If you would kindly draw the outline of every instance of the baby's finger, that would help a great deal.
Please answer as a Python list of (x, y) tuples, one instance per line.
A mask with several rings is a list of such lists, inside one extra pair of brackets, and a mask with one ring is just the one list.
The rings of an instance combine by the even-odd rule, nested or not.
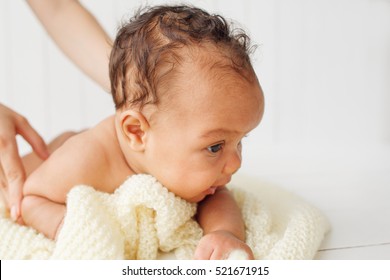
[(214, 250), (215, 249), (210, 246), (207, 246), (207, 243), (200, 241), (195, 251), (194, 258), (194, 260), (208, 260), (210, 259), (212, 255)]
[(215, 251), (214, 249), (210, 257), (210, 260), (220, 260), (227, 259), (228, 253), (224, 253), (223, 251), (216, 249)]

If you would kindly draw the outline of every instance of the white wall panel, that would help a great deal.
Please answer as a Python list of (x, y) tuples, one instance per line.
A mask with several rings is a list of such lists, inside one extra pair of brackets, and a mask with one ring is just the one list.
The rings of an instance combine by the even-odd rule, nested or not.
[[(44, 54), (43, 42), (43, 32), (39, 24), (29, 9), (23, 1), (9, 1), (8, 6), (9, 18), (11, 30), (8, 31), (6, 42), (9, 46), (7, 55), (11, 61), (9, 76), (9, 82), (12, 83), (10, 94), (10, 99), (15, 109), (29, 115), (30, 119), (40, 123), (44, 123), (44, 113), (41, 106), (45, 98), (45, 86), (44, 67), (47, 67), (47, 58)], [(34, 106), (34, 104), (39, 104), (39, 106)]]
[[(7, 12), (6, 18), (8, 25), (5, 42), (7, 44), (6, 51), (6, 61), (8, 69), (6, 70), (7, 88), (7, 95), (8, 105), (25, 116), (36, 129), (44, 136), (47, 132), (47, 111), (48, 107), (47, 100), (45, 69), (47, 66), (47, 58), (44, 53), (44, 48), (43, 31), (40, 25), (24, 1), (8, 1), (6, 6)], [(22, 151), (26, 145), (23, 141), (19, 141), (19, 145)]]
[(284, 0), (279, 2), (276, 8), (276, 17), (279, 22), (277, 32), (277, 43), (278, 48), (275, 54), (277, 56), (276, 73), (277, 86), (276, 91), (276, 99), (274, 105), (277, 112), (277, 118), (276, 122), (277, 136), (276, 141), (281, 144), (294, 142), (295, 146), (299, 142), (306, 142), (307, 138), (306, 93), (304, 89), (304, 78), (303, 74), (305, 69), (306, 59), (304, 53), (304, 42), (306, 40), (303, 27), (304, 23), (303, 20), (305, 16), (305, 6), (303, 0), (293, 1)]
[[(89, 78), (82, 78), (79, 85), (81, 88), (80, 107), (83, 113), (82, 128), (88, 128), (96, 124), (109, 115), (115, 113), (114, 104), (110, 95), (103, 90)], [(85, 6), (98, 20), (111, 38), (114, 38), (119, 22), (119, 17), (116, 13), (115, 7), (118, 3), (118, 1), (101, 1), (81, 1)], [(131, 0), (126, 2), (132, 2)]]
[[(390, 0), (315, 0), (281, 0), (209, 1), (189, 1), (213, 13), (216, 12), (241, 23), (258, 47), (253, 56), (253, 62), (265, 93), (266, 107), (263, 123), (246, 141), (251, 152), (256, 147), (294, 149), (298, 147), (327, 147), (328, 149), (353, 145), (371, 147), (390, 145)], [(113, 112), (112, 98), (80, 72), (53, 44), (24, 1), (20, 0), (3, 0), (0, 4), (0, 101), (26, 116), (47, 141), (62, 130), (71, 129), (75, 130), (91, 126)], [(113, 37), (120, 22), (132, 15), (136, 8), (149, 4), (178, 3), (177, 1), (82, 0), (83, 4), (94, 14), (109, 34)], [(261, 156), (261, 149), (255, 149), (254, 157)]]
[(7, 92), (8, 80), (8, 76), (7, 72), (10, 68), (10, 64), (7, 53), (9, 44), (6, 44), (7, 34), (9, 29), (8, 20), (8, 1), (0, 1), (0, 102), (7, 103), (8, 96)]
[(350, 1), (329, 1), (319, 5), (309, 1), (307, 6), (310, 11), (305, 26), (307, 37), (305, 57), (308, 61), (305, 79), (308, 93), (307, 98), (310, 122), (309, 127), (311, 138), (316, 141), (326, 140), (329, 144), (336, 145), (340, 142), (349, 145), (355, 142), (374, 142), (379, 139), (379, 125), (382, 121), (380, 113), (380, 99), (381, 91), (385, 90), (382, 83), (378, 81), (379, 66), (373, 59), (374, 46), (376, 43), (371, 34), (382, 28), (373, 21), (378, 15), (370, 9), (371, 3), (364, 1), (354, 1), (354, 5), (350, 5)]
[(84, 114), (81, 100), (85, 100), (84, 92), (82, 92), (81, 82), (84, 78), (82, 74), (58, 48), (49, 38), (46, 38), (47, 46), (47, 50), (48, 64), (45, 70), (47, 75), (46, 79), (49, 95), (49, 113), (50, 117), (48, 123), (49, 127), (48, 136), (51, 138), (66, 130), (76, 130), (81, 128)]

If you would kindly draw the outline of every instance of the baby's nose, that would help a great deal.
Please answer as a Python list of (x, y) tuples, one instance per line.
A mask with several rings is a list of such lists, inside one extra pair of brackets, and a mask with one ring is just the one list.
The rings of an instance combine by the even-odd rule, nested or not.
[(224, 173), (227, 174), (233, 174), (238, 171), (241, 166), (242, 159), (241, 154), (238, 150), (237, 152), (232, 154), (228, 159), (225, 165), (224, 169)]

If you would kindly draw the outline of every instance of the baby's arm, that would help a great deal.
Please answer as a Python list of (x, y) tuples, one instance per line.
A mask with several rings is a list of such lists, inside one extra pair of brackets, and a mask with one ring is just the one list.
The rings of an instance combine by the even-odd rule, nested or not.
[(246, 252), (249, 259), (254, 259), (253, 254), (250, 248), (245, 243), (245, 227), (240, 210), (234, 199), (231, 195), (228, 189), (224, 188), (217, 191), (214, 195), (206, 197), (203, 201), (199, 203), (197, 217), (198, 221), (204, 232), (204, 236), (200, 241), (195, 253), (195, 259), (226, 259), (233, 250), (242, 250)]
[(103, 181), (98, 174), (104, 174), (103, 170), (99, 170), (99, 166), (104, 166), (102, 162), (104, 158), (100, 151), (102, 150), (94, 140), (86, 132), (71, 138), (58, 149), (28, 177), (24, 186), (24, 197), (22, 201), (22, 217), (25, 224), (34, 228), (48, 237), (54, 239), (64, 217), (66, 209), (65, 202), (68, 191), (74, 186), (78, 184), (90, 184), (98, 187)]

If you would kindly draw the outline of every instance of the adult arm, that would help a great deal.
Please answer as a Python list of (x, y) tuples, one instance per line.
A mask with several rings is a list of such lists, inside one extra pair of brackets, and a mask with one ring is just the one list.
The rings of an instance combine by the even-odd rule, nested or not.
[(108, 68), (109, 57), (112, 47), (112, 41), (92, 14), (85, 9), (77, 0), (26, 0), (51, 37), (63, 52), (86, 74), (101, 86), (105, 91), (110, 92), (110, 87)]

